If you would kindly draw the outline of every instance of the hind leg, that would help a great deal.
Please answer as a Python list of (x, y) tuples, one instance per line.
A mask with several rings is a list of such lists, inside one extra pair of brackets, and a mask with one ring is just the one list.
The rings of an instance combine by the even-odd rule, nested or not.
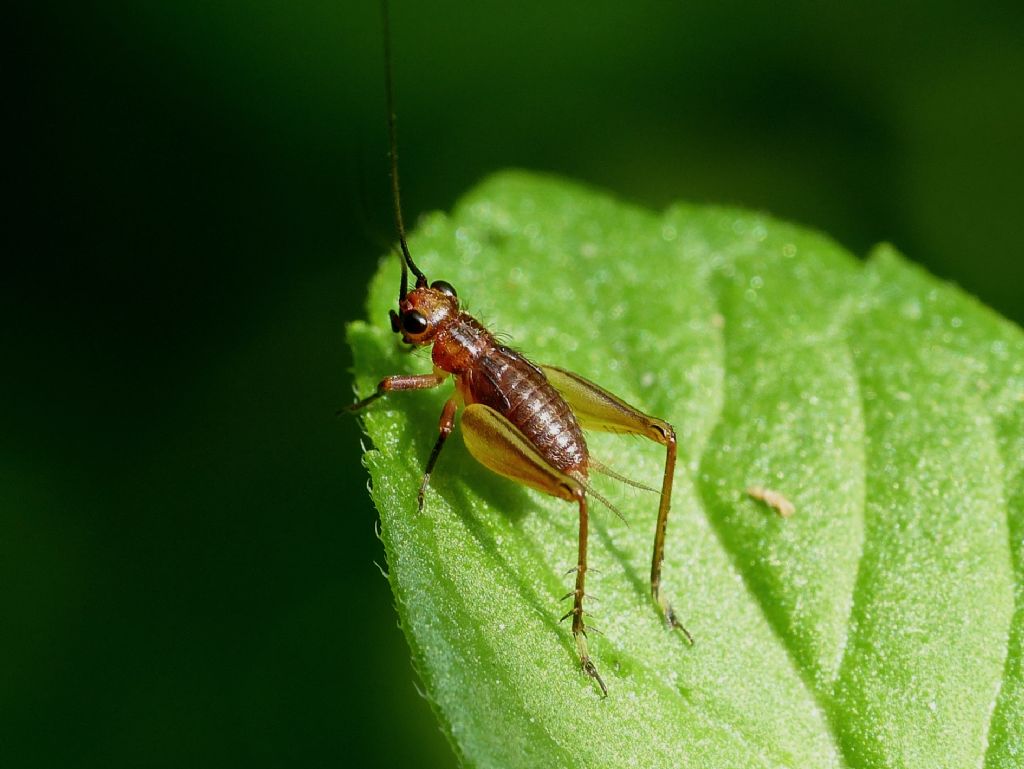
[(652, 596), (670, 627), (680, 630), (692, 645), (694, 639), (679, 621), (672, 607), (662, 592), (661, 575), (677, 452), (676, 436), (673, 427), (663, 420), (647, 415), (595, 384), (574, 373), (553, 366), (541, 366), (544, 374), (569, 405), (583, 428), (598, 431), (640, 435), (666, 447), (666, 455), (652, 555), (650, 578)]
[(573, 609), (561, 619), (572, 617), (572, 631), (579, 653), (582, 669), (597, 682), (603, 694), (607, 695), (607, 689), (590, 657), (586, 642), (586, 630), (584, 620), (584, 603), (587, 566), (588, 513), (585, 489), (580, 481), (551, 465), (513, 424), (495, 410), (480, 404), (468, 405), (462, 417), (463, 436), (467, 447), (472, 456), (494, 472), (556, 497), (576, 502), (579, 509), (579, 536)]

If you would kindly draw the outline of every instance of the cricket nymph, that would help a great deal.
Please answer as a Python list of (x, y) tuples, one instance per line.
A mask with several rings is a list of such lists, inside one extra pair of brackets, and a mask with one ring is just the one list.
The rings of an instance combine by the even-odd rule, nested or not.
[[(430, 282), (412, 258), (406, 238), (400, 199), (389, 51), (385, 55), (392, 195), (401, 266), (397, 311), (390, 310), (391, 327), (407, 344), (432, 347), (433, 371), (428, 374), (387, 376), (379, 382), (375, 391), (349, 408), (357, 412), (389, 392), (436, 388), (452, 376), (456, 390), (442, 408), (437, 439), (428, 458), (417, 497), (417, 507), (422, 512), (429, 480), (442, 449), (455, 426), (456, 411), (462, 408), (462, 433), (467, 449), (475, 459), (493, 472), (578, 506), (579, 521), (575, 589), (564, 597), (573, 599), (573, 607), (561, 619), (572, 617), (572, 630), (583, 670), (596, 681), (605, 696), (608, 690), (588, 652), (584, 617), (585, 585), (588, 566), (589, 497), (601, 498), (588, 484), (590, 469), (645, 488), (611, 470), (590, 456), (583, 430), (639, 435), (665, 447), (666, 455), (655, 528), (650, 577), (651, 594), (667, 624), (692, 640), (663, 594), (661, 576), (677, 452), (676, 432), (668, 422), (645, 413), (577, 374), (555, 366), (539, 366), (499, 342), (482, 324), (461, 309), (455, 289), (445, 281)], [(387, 5), (383, 4), (386, 46), (389, 42)], [(409, 287), (409, 272), (416, 278), (414, 288)]]
[(447, 282), (437, 281), (430, 287), (417, 288), (409, 292), (400, 308), (399, 321), (405, 341), (418, 345), (433, 344), (432, 359), (435, 368), (454, 376), (457, 390), (466, 404), (482, 404), (495, 410), (520, 430), (551, 465), (582, 480), (587, 479), (588, 451), (582, 431), (571, 409), (548, 380), (543, 371), (519, 353), (497, 342), (489, 331), (472, 316), (459, 311), (455, 291)]
[[(573, 608), (562, 619), (572, 616), (572, 631), (578, 647), (582, 666), (606, 695), (607, 689), (590, 657), (585, 639), (584, 604), (587, 567), (588, 495), (598, 496), (587, 484), (590, 468), (631, 482), (591, 459), (582, 429), (641, 435), (667, 447), (651, 570), (651, 591), (669, 626), (678, 629), (692, 641), (661, 592), (661, 571), (677, 449), (675, 431), (667, 422), (647, 415), (579, 375), (554, 366), (537, 366), (517, 352), (497, 342), (491, 332), (469, 314), (460, 310), (455, 289), (446, 281), (429, 282), (408, 254), (402, 237), (403, 257), (398, 311), (391, 310), (391, 327), (409, 345), (432, 346), (432, 374), (391, 376), (381, 380), (375, 392), (352, 406), (357, 411), (390, 391), (435, 388), (453, 376), (456, 392), (447, 400), (440, 417), (438, 438), (428, 459), (417, 497), (418, 509), (422, 511), (430, 477), (447, 437), (454, 430), (456, 411), (463, 406), (462, 424), (464, 441), (471, 455), (490, 470), (543, 492), (579, 505), (579, 530), (575, 588), (567, 597), (574, 597)], [(408, 290), (407, 270), (417, 275), (415, 288)]]

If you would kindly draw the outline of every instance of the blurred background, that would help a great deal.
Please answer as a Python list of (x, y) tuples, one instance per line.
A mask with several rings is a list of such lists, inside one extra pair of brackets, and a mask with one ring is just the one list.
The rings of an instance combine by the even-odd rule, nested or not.
[[(364, 288), (389, 236), (380, 13), (375, 1), (134, 2), (20, 3), (9, 14), (7, 175), (10, 192), (0, 323), (0, 760), (5, 767), (270, 766), (453, 767), (455, 760), (419, 693), (384, 578), (355, 422), (332, 414), (352, 399), (343, 326), (364, 314)], [(1024, 4), (1017, 2), (796, 2), (468, 3), (393, 1), (395, 66), (406, 215), (445, 208), (492, 170), (516, 166), (564, 174), (657, 210), (676, 198), (755, 207), (826, 231), (859, 255), (883, 239), (1021, 323), (1024, 315), (1021, 233), (1024, 213)]]

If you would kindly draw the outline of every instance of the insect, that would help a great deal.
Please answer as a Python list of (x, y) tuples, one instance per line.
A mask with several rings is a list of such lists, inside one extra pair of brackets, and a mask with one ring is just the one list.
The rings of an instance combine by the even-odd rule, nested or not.
[[(389, 311), (391, 327), (407, 344), (431, 348), (433, 372), (419, 375), (396, 375), (383, 377), (372, 394), (349, 407), (350, 412), (362, 410), (387, 393), (435, 388), (453, 378), (454, 392), (441, 411), (438, 435), (426, 464), (416, 501), (422, 512), (428, 483), (442, 449), (455, 426), (456, 412), (462, 407), (461, 426), (466, 447), (475, 459), (492, 471), (550, 495), (572, 502), (578, 507), (579, 528), (574, 590), (565, 597), (573, 597), (573, 607), (562, 619), (572, 618), (571, 628), (583, 670), (594, 679), (605, 696), (608, 690), (587, 650), (584, 610), (588, 564), (588, 495), (597, 497), (588, 484), (591, 469), (629, 482), (590, 456), (583, 430), (641, 435), (665, 447), (666, 455), (653, 546), (650, 577), (651, 595), (669, 627), (679, 630), (693, 643), (662, 591), (662, 565), (677, 453), (677, 438), (670, 423), (646, 414), (577, 374), (555, 366), (535, 364), (500, 342), (477, 320), (461, 309), (455, 288), (444, 280), (429, 281), (410, 255), (401, 209), (387, 2), (381, 5), (384, 25), (391, 194), (400, 252), (401, 270), (397, 310)], [(409, 288), (409, 272), (416, 280)]]

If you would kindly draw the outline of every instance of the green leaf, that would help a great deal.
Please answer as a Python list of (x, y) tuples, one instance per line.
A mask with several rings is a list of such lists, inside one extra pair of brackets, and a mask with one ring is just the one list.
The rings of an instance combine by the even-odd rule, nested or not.
[[(450, 440), (433, 476), (424, 513), (416, 512), (416, 489), (449, 391), (391, 395), (364, 414), (373, 449), (366, 453), (399, 616), (434, 710), (464, 763), (480, 767), (1012, 767), (1024, 759), (1024, 336), (1018, 328), (882, 247), (864, 265), (820, 235), (751, 212), (679, 205), (661, 217), (562, 181), (509, 171), (491, 178), (464, 199), (451, 217), (432, 215), (412, 235), (411, 249), (428, 276), (452, 281), (471, 312), (536, 361), (570, 368), (677, 427), (681, 449), (665, 563), (666, 591), (697, 643), (693, 648), (665, 629), (650, 598), (647, 574), (657, 498), (599, 476), (593, 485), (624, 512), (626, 523), (599, 507), (592, 517), (590, 591), (596, 595), (590, 649), (610, 691), (606, 699), (581, 671), (558, 598), (570, 589), (577, 525), (572, 505), (517, 486), (474, 463), (459, 440)], [(383, 375), (430, 371), (429, 355), (405, 353), (386, 322), (398, 287), (398, 260), (389, 254), (371, 287), (368, 322), (350, 326), (358, 392), (366, 395)], [(641, 481), (658, 485), (664, 459), (660, 446), (641, 440), (596, 433), (588, 437), (593, 456)], [(778, 491), (796, 510), (786, 519), (746, 492), (753, 485)]]

